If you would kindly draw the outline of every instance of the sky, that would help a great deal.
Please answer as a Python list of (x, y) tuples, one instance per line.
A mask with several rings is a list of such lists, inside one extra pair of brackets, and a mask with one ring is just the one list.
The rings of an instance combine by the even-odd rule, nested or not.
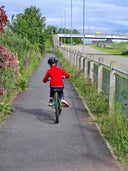
[[(10, 20), (12, 15), (16, 15), (20, 13), (24, 13), (25, 9), (30, 7), (31, 6), (36, 6), (40, 11), (42, 15), (42, 16), (46, 18), (46, 22), (45, 20), (46, 25), (50, 25), (54, 26), (58, 28), (76, 29), (80, 31), (80, 33), (83, 29), (88, 30), (100, 31), (104, 30), (109, 31), (116, 31), (127, 32), (128, 30), (128, 0), (75, 0), (19, 0), (21, 1), (15, 0), (0, 0), (0, 6), (3, 5), (5, 6), (5, 10), (9, 20)], [(83, 5), (84, 3), (82, 2), (85, 2), (85, 6)], [(84, 15), (83, 11), (85, 11)]]

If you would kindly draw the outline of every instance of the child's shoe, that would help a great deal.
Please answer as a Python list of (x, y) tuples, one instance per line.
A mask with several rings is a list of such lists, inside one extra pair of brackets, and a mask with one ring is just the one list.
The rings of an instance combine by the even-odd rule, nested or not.
[(54, 99), (50, 99), (49, 102), (49, 104), (47, 105), (52, 106), (53, 100)]
[(68, 101), (67, 103), (64, 99), (61, 99), (61, 103), (63, 107), (69, 107)]

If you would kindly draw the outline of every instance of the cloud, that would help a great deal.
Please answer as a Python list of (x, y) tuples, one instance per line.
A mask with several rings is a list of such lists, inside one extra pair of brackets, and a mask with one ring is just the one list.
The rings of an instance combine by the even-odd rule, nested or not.
[[(106, 30), (104, 29), (113, 30), (128, 30), (128, 24), (127, 20), (128, 16), (127, 10), (128, 12), (128, 1), (126, 0), (121, 1), (119, 0), (85, 0), (85, 28), (87, 29), (91, 29)], [(1, 0), (1, 5), (5, 5), (5, 9), (9, 18), (14, 14), (23, 13), (26, 7), (27, 8), (31, 6), (31, 5), (35, 6), (40, 9), (42, 14), (46, 19), (46, 24), (49, 25), (53, 25), (59, 27), (64, 27), (66, 24), (66, 28), (71, 28), (71, 0), (48, 0), (44, 1), (40, 0), (24, 0), (20, 1), (14, 0)], [(72, 27), (76, 29), (81, 30), (83, 29), (83, 0), (72, 0)]]
[[(89, 25), (99, 26), (103, 29), (105, 28), (112, 29), (112, 25), (114, 30), (115, 28), (120, 30), (122, 26), (122, 30), (123, 28), (124, 25), (127, 28), (128, 23), (127, 22), (128, 14), (127, 16), (128, 7), (126, 6), (122, 6), (116, 3), (114, 5), (114, 3), (112, 0), (111, 3), (104, 3), (106, 2), (102, 0), (100, 0), (100, 2), (100, 4), (98, 0), (92, 3), (90, 0), (86, 5), (86, 24)], [(102, 1), (102, 4), (101, 2)]]

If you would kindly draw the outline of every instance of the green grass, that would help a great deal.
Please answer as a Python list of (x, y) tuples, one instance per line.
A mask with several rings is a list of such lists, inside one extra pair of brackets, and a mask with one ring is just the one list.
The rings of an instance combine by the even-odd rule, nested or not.
[(98, 117), (97, 120), (98, 124), (99, 124), (102, 131), (105, 136), (105, 137), (110, 143), (112, 147), (115, 154), (124, 166), (128, 168), (128, 128), (127, 128), (125, 123), (126, 123), (124, 118), (123, 118), (119, 108), (120, 105), (118, 103), (118, 107), (117, 105), (116, 109), (115, 113), (114, 113), (110, 115), (103, 115), (102, 117)]
[(112, 43), (110, 44), (110, 48), (101, 47), (97, 46), (94, 44), (88, 45), (94, 48), (103, 52), (108, 53), (114, 55), (119, 55), (123, 56), (128, 57), (128, 42), (122, 42), (120, 43)]

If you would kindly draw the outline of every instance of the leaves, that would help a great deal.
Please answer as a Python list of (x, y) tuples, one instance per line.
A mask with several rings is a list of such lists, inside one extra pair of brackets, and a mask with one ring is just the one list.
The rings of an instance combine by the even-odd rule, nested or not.
[(0, 6), (0, 32), (3, 32), (4, 31), (4, 27), (7, 25), (8, 21), (7, 15), (5, 13), (4, 6)]
[(4, 69), (4, 70), (8, 68), (8, 67), (12, 68), (17, 67), (17, 62), (15, 54), (11, 52), (3, 46), (0, 46), (0, 68)]
[(20, 14), (16, 15), (16, 18), (13, 17), (13, 19), (10, 25), (11, 29), (16, 33), (19, 35), (21, 35), (22, 38), (26, 37), (31, 43), (31, 44), (36, 43), (43, 43), (41, 38), (42, 34), (42, 30), (44, 29), (45, 23), (45, 17), (42, 17), (41, 14), (40, 9), (39, 9), (34, 6), (30, 6), (30, 8), (26, 8), (23, 14)]

